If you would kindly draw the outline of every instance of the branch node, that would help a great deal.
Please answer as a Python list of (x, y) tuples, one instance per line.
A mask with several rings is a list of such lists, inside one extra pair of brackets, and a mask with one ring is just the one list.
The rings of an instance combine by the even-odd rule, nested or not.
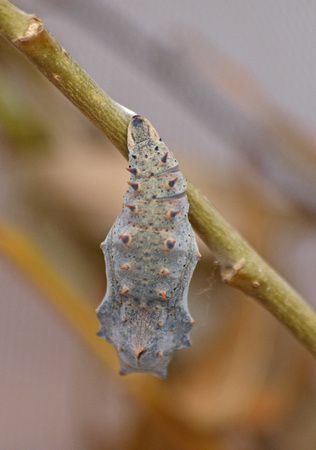
[(241, 258), (240, 260), (235, 263), (232, 267), (224, 267), (221, 271), (221, 273), (222, 281), (227, 284), (231, 284), (240, 271), (244, 266), (246, 261), (245, 258)]
[(15, 40), (12, 42), (15, 44), (28, 42), (37, 37), (43, 32), (44, 28), (45, 28), (43, 23), (39, 17), (35, 15), (31, 15), (33, 16), (30, 16), (30, 21), (23, 35), (24, 36), (19, 37)]

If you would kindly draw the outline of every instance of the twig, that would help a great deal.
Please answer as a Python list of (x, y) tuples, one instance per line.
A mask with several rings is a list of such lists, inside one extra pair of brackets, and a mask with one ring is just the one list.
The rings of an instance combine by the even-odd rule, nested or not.
[(68, 52), (61, 46), (45, 27), (40, 18), (35, 15), (30, 15), (23, 12), (6, 0), (0, 0), (0, 34), (23, 53), (40, 71), (50, 81), (80, 110), (106, 135), (125, 157), (127, 157), (126, 141), (127, 137), (127, 125), (134, 114), (121, 106), (107, 95), (87, 74), (70, 56)]
[[(190, 219), (197, 232), (215, 255), (221, 266), (223, 281), (257, 299), (291, 330), (294, 334), (312, 353), (316, 354), (316, 315), (301, 297), (272, 269), (256, 253), (220, 215), (207, 200), (192, 184), (188, 182), (188, 196), (190, 204)], [(37, 16), (25, 14), (6, 0), (0, 0), (0, 33), (17, 48), (78, 108), (106, 135), (125, 157), (127, 157), (126, 138), (127, 125), (133, 114), (107, 96), (61, 46), (45, 27)]]

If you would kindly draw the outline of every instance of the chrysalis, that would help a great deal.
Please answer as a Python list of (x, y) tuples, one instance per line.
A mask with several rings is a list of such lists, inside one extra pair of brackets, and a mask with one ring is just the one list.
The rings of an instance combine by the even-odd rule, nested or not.
[(131, 175), (128, 189), (124, 197), (122, 211), (116, 220), (106, 239), (101, 245), (105, 257), (107, 281), (107, 290), (103, 301), (96, 311), (101, 324), (98, 334), (112, 344), (117, 352), (121, 367), (119, 373), (123, 375), (134, 372), (148, 372), (166, 378), (168, 364), (174, 351), (182, 347), (191, 346), (188, 334), (193, 325), (187, 304), (187, 297), (190, 280), (197, 262), (200, 256), (192, 229), (188, 220), (188, 203), (186, 195), (186, 182), (173, 155), (163, 142), (148, 120), (139, 116), (134, 116), (128, 127), (129, 171)]

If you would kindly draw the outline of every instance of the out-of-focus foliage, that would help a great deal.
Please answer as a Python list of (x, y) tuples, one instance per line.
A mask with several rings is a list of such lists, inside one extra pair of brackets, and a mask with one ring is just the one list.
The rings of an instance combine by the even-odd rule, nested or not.
[(49, 146), (49, 134), (47, 125), (40, 119), (39, 115), (35, 113), (32, 102), (23, 101), (16, 89), (13, 88), (9, 79), (0, 75), (0, 125), (2, 129), (2, 133), (7, 137), (12, 144), (12, 149), (25, 153), (29, 156), (36, 152), (43, 154), (43, 150)]

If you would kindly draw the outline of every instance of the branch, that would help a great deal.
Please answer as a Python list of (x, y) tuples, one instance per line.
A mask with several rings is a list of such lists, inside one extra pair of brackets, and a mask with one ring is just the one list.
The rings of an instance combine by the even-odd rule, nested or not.
[[(260, 257), (220, 215), (207, 200), (192, 184), (188, 182), (188, 197), (190, 204), (190, 220), (196, 231), (209, 247), (220, 263), (223, 281), (260, 301), (275, 316), (289, 328), (292, 332), (310, 351), (316, 355), (316, 315), (303, 299), (271, 268)], [(19, 50), (95, 125), (104, 133), (127, 159), (126, 140), (127, 126), (134, 113), (115, 102), (98, 86), (61, 46), (45, 27), (37, 16), (25, 14), (6, 0), (0, 0), (0, 33)]]
[[(316, 214), (316, 197), (313, 192), (316, 181), (316, 170), (314, 158), (315, 139), (306, 132), (284, 118), (281, 112), (261, 91), (247, 71), (242, 71), (240, 67), (225, 58), (199, 35), (190, 30), (190, 44), (184, 53), (175, 48), (167, 47), (145, 30), (136, 26), (127, 18), (112, 8), (109, 4), (95, 0), (80, 3), (76, 0), (67, 0), (68, 8), (64, 8), (63, 2), (51, 2), (51, 7), (76, 20), (82, 29), (87, 29), (90, 25), (87, 19), (91, 7), (94, 12), (94, 25), (93, 34), (101, 41), (105, 41), (130, 64), (135, 64), (135, 58), (143, 73), (163, 85), (180, 105), (188, 110), (208, 132), (212, 131), (224, 142), (238, 152), (243, 153), (252, 167), (260, 172), (290, 200), (306, 212)], [(176, 38), (181, 41), (186, 32), (175, 27)], [(205, 71), (204, 62), (207, 57), (209, 70)], [(109, 39), (114, 34), (116, 39)]]

